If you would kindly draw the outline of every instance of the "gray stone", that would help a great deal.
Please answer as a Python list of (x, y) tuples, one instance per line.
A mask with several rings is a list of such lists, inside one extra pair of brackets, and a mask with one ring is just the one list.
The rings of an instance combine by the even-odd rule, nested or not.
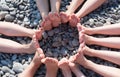
[(10, 63), (5, 60), (2, 60), (0, 61), (3, 66), (6, 66)]
[(11, 11), (10, 14), (11, 15), (15, 16), (16, 15), (16, 11)]
[(21, 73), (23, 71), (23, 67), (22, 64), (15, 62), (13, 65), (13, 66), (12, 70), (16, 72), (17, 73)]
[(72, 42), (72, 44), (74, 47), (79, 45), (79, 41), (75, 39), (73, 39)]
[(52, 45), (52, 47), (60, 47), (62, 45), (61, 42), (60, 42), (56, 41), (58, 42), (53, 42)]
[(7, 73), (15, 74), (15, 72), (11, 70), (11, 69), (6, 66), (4, 66), (1, 68), (1, 72), (2, 71), (6, 73), (9, 72)]
[(17, 59), (17, 55), (15, 53), (12, 57), (12, 59), (13, 61)]
[(66, 56), (68, 51), (67, 49), (63, 48), (61, 48), (61, 52), (60, 53), (64, 56)]
[(6, 11), (1, 11), (0, 14), (0, 20), (4, 18), (5, 18), (5, 16), (9, 13)]
[(5, 20), (9, 22), (10, 22), (14, 21), (15, 17), (10, 15), (11, 14), (7, 14), (5, 17)]
[(19, 5), (19, 8), (20, 10), (24, 10), (25, 6), (21, 5)]
[(50, 30), (49, 32), (48, 30), (48, 36), (53, 36), (54, 34), (54, 30)]
[(4, 11), (8, 11), (9, 9), (9, 8), (6, 4), (2, 4), (1, 6), (0, 4), (0, 10)]
[(47, 39), (48, 37), (47, 33), (45, 32), (43, 32), (42, 35), (44, 39)]

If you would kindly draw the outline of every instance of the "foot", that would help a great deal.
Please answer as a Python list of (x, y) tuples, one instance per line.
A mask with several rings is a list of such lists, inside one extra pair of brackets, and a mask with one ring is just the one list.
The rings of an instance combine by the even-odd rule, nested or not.
[(56, 77), (57, 76), (58, 64), (58, 60), (54, 58), (47, 57), (43, 59), (40, 61), (46, 65), (47, 72), (46, 73), (46, 77)]
[(28, 49), (27, 53), (30, 54), (34, 53), (37, 49), (38, 48), (39, 48), (38, 38), (37, 40), (36, 35), (33, 35), (32, 40), (30, 44), (26, 45), (27, 51)]
[(49, 18), (50, 17), (46, 17), (42, 22), (41, 24), (41, 28), (42, 26), (44, 30), (51, 30), (52, 28), (52, 24)]
[[(77, 77), (85, 77), (83, 73), (81, 72), (79, 68), (75, 63), (69, 62), (69, 65), (71, 70), (75, 75)], [(71, 56), (71, 58), (72, 58), (72, 57)]]
[(85, 34), (92, 35), (93, 34), (92, 30), (93, 32), (92, 28), (89, 28), (85, 27), (79, 23), (77, 23), (77, 27), (78, 31), (79, 32), (83, 31)]
[(83, 53), (83, 49), (85, 45), (84, 44), (83, 42), (78, 49), (78, 53), (75, 55), (74, 55), (72, 60), (77, 63), (83, 66), (87, 65), (86, 64), (87, 59), (84, 57)]
[(60, 12), (61, 23), (67, 23), (69, 20), (69, 15), (68, 15), (64, 12)]
[(78, 25), (76, 24), (80, 22), (79, 16), (78, 18), (75, 14), (74, 14), (73, 13), (70, 17), (69, 21), (69, 25), (72, 27), (76, 27)]
[(69, 65), (69, 61), (65, 58), (64, 58), (60, 60), (58, 64), (59, 68), (61, 69), (64, 76), (65, 77), (72, 77), (71, 71)]
[(41, 40), (42, 38), (42, 34), (44, 30), (40, 27), (39, 30), (35, 30), (35, 34), (37, 39)]
[(60, 23), (61, 25), (61, 20), (59, 14), (57, 13), (49, 13), (49, 19), (51, 20), (53, 28), (54, 27), (58, 27), (59, 25)]
[(79, 31), (79, 41), (80, 43), (85, 42), (85, 44), (92, 45), (90, 44), (94, 44), (94, 42), (96, 39), (96, 38), (85, 34), (81, 31), (80, 33)]
[(36, 66), (40, 66), (41, 65), (41, 61), (44, 57), (45, 59), (45, 56), (42, 49), (41, 48), (37, 48), (35, 55), (33, 58), (32, 62), (30, 62), (36, 65)]

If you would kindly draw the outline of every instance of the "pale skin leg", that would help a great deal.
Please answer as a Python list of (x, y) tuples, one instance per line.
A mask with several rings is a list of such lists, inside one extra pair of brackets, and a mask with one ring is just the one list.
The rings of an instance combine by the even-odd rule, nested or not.
[(61, 2), (61, 0), (50, 0), (51, 6), (51, 12), (49, 13), (49, 17), (52, 23), (53, 28), (54, 27), (58, 27), (61, 22), (61, 20), (59, 14), (58, 15), (59, 11)]
[(95, 34), (99, 34), (110, 35), (120, 35), (120, 23), (108, 25), (106, 25), (99, 27), (91, 28), (87, 28), (83, 26), (79, 23), (78, 22), (77, 26), (80, 30), (84, 30), (84, 33), (91, 35)]
[(64, 58), (60, 60), (58, 64), (59, 68), (61, 69), (64, 76), (65, 77), (72, 77), (72, 75), (69, 65), (69, 61), (65, 58)]
[(43, 20), (44, 18), (45, 20), (45, 16), (46, 18), (49, 12), (48, 1), (49, 0), (36, 0), (36, 3), (39, 10), (41, 14)]
[[(89, 36), (83, 33), (87, 33), (84, 31), (82, 33), (79, 27), (81, 26), (76, 26), (78, 27), (79, 35), (80, 42), (82, 42), (84, 38), (85, 43), (88, 44), (92, 44), (104, 46), (112, 48), (116, 48), (120, 49), (120, 43), (119, 39), (120, 39), (119, 37), (115, 37), (101, 38), (97, 38), (90, 36)], [(111, 28), (108, 30), (108, 26), (107, 29), (106, 29), (103, 31), (101, 29), (101, 33), (102, 32), (107, 31), (109, 33), (110, 32), (111, 34), (110, 30), (111, 32), (112, 30), (113, 29), (113, 31), (114, 35), (115, 33), (114, 32), (118, 32), (119, 33), (120, 32), (117, 28), (119, 27), (115, 28), (117, 27), (114, 28)], [(113, 27), (112, 25), (111, 27)]]
[(99, 57), (100, 58), (114, 63), (120, 65), (120, 60), (119, 62), (120, 58), (120, 52), (112, 51), (102, 50), (98, 50), (90, 49), (90, 48), (86, 46), (83, 48), (84, 54), (85, 54), (92, 57)]
[(41, 60), (41, 62), (45, 64), (47, 69), (46, 74), (46, 76), (44, 77), (56, 77), (57, 76), (58, 66), (58, 60), (54, 58), (47, 57)]
[(85, 75), (81, 72), (79, 68), (76, 64), (72, 62), (72, 59), (75, 57), (71, 56), (69, 60), (69, 66), (71, 70), (75, 75), (77, 77), (85, 77)]
[(48, 5), (48, 0), (36, 0), (37, 6), (41, 14), (43, 21), (40, 25), (46, 30), (51, 30), (52, 29), (51, 22), (49, 18), (48, 16), (47, 18), (49, 11), (49, 5), (48, 7), (49, 3)]
[(36, 50), (36, 46), (35, 46), (37, 42), (38, 44), (38, 39), (37, 41), (35, 35), (32, 39), (31, 43), (29, 44), (23, 45), (14, 41), (6, 39), (0, 38), (0, 52), (9, 53), (26, 53), (30, 54), (35, 52)]
[[(20, 77), (34, 77), (35, 74), (37, 70), (40, 66), (42, 63), (41, 62), (41, 58), (42, 60), (45, 56), (41, 48), (37, 48), (37, 50), (33, 59), (30, 64), (22, 73), (17, 76)], [(38, 52), (39, 52), (39, 53), (38, 54)]]
[(9, 36), (26, 36), (32, 38), (35, 33), (37, 37), (37, 39), (41, 39), (42, 38), (42, 34), (43, 30), (41, 28), (38, 30), (34, 30), (26, 28), (16, 24), (7, 22), (0, 22), (0, 34), (3, 34)]
[[(120, 69), (112, 67), (101, 65), (95, 63), (91, 61), (86, 59), (83, 54), (84, 50), (84, 46), (81, 45), (79, 49), (79, 53), (78, 53), (74, 56), (73, 61), (77, 62), (78, 63), (88, 69), (92, 70), (101, 75), (105, 77), (119, 77), (120, 76), (119, 71), (120, 73)], [(108, 70), (109, 70), (109, 71), (108, 72)]]
[(97, 8), (105, 2), (107, 0), (87, 0), (80, 10), (76, 13), (76, 16), (81, 18), (82, 17), (83, 17), (91, 12)]

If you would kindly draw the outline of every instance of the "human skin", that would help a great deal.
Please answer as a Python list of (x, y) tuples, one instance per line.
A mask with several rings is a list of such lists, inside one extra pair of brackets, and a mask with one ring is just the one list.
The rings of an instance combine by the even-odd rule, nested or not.
[(28, 64), (28, 66), (23, 72), (18, 75), (18, 77), (34, 77), (35, 74), (37, 70), (41, 65), (42, 63), (41, 62), (41, 58), (42, 60), (45, 56), (42, 49), (41, 48), (37, 48), (37, 50), (33, 59), (30, 64), (29, 66)]
[[(84, 67), (93, 71), (94, 71), (99, 74), (105, 77), (119, 77), (120, 75), (119, 76), (120, 69), (108, 66), (97, 64), (85, 58), (83, 53), (87, 51), (87, 48), (85, 51), (85, 46), (82, 42), (82, 45), (79, 47), (78, 52), (80, 52), (76, 54), (73, 59), (74, 62), (78, 63)], [(108, 57), (109, 60), (111, 58), (111, 60), (115, 60), (113, 59), (112, 58), (116, 58), (118, 61), (119, 57), (120, 56), (115, 57), (114, 55), (116, 54), (112, 55), (112, 54), (109, 56), (106, 56), (109, 54), (103, 54), (99, 53), (99, 54), (95, 56), (98, 56), (100, 54), (100, 56), (103, 56), (107, 58)], [(103, 58), (101, 59), (105, 59), (105, 60), (107, 59)], [(97, 53), (96, 50), (95, 53)]]
[[(39, 30), (35, 30), (29, 29), (13, 23), (5, 22), (0, 22), (0, 33), (8, 36), (20, 36), (20, 37), (24, 36), (32, 38), (32, 39), (31, 43), (27, 44), (24, 45), (8, 39), (0, 38), (1, 42), (0, 40), (0, 52), (11, 53), (26, 53), (30, 54), (35, 52), (36, 49), (35, 46), (36, 41), (37, 43), (36, 39), (41, 39), (42, 37), (42, 29), (40, 28)], [(35, 38), (34, 36), (35, 34)]]
[(80, 10), (76, 13), (75, 12), (78, 7), (85, 1), (83, 0), (72, 0), (72, 1), (69, 7), (68, 6), (68, 10), (64, 13), (61, 13), (61, 19), (63, 20), (62, 23), (65, 23), (69, 21), (71, 23), (69, 23), (72, 27), (76, 27), (77, 23), (81, 21), (75, 21), (85, 16), (97, 8), (105, 2), (107, 0), (87, 0), (83, 5)]
[[(58, 60), (54, 58), (48, 57), (45, 58), (40, 61), (44, 64), (45, 64), (47, 72), (46, 70), (46, 76), (44, 77), (56, 77), (57, 76), (58, 66)], [(51, 70), (52, 68), (52, 72)]]
[(61, 0), (50, 0), (51, 10), (50, 14), (49, 12), (50, 10), (48, 6), (49, 4), (48, 5), (48, 0), (43, 0), (45, 1), (41, 0), (37, 0), (36, 2), (39, 10), (41, 14), (43, 20), (41, 24), (39, 25), (41, 26), (46, 30), (51, 30), (53, 26), (54, 27), (60, 26), (59, 25), (61, 22), (60, 18), (58, 12), (59, 14), (60, 4)]
[(111, 35), (120, 35), (120, 29), (119, 31), (120, 27), (119, 25), (120, 25), (120, 24), (114, 24), (112, 25), (99, 27), (93, 28), (87, 28), (79, 24), (77, 26), (79, 34), (79, 38), (82, 40), (79, 42), (82, 42), (84, 38), (85, 43), (91, 45), (99, 45), (108, 47), (112, 48), (116, 48), (120, 49), (120, 40), (119, 42), (120, 37), (114, 37), (102, 38), (98, 38), (86, 35), (86, 34), (90, 34), (90, 35), (94, 34), (98, 34)]

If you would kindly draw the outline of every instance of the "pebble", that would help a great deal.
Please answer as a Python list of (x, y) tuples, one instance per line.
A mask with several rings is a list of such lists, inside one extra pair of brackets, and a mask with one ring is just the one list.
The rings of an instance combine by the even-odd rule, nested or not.
[(23, 67), (21, 63), (17, 63), (17, 62), (13, 64), (13, 66), (12, 70), (16, 72), (17, 73), (21, 73), (23, 71)]
[(5, 16), (9, 13), (6, 11), (1, 11), (0, 14), (0, 20), (4, 18), (5, 18)]
[(15, 74), (15, 72), (11, 70), (11, 69), (6, 66), (2, 66), (1, 71), (5, 72), (5, 73), (9, 72), (7, 73)]
[(14, 21), (15, 17), (10, 15), (11, 14), (7, 14), (5, 17), (5, 20), (9, 22), (10, 22)]

